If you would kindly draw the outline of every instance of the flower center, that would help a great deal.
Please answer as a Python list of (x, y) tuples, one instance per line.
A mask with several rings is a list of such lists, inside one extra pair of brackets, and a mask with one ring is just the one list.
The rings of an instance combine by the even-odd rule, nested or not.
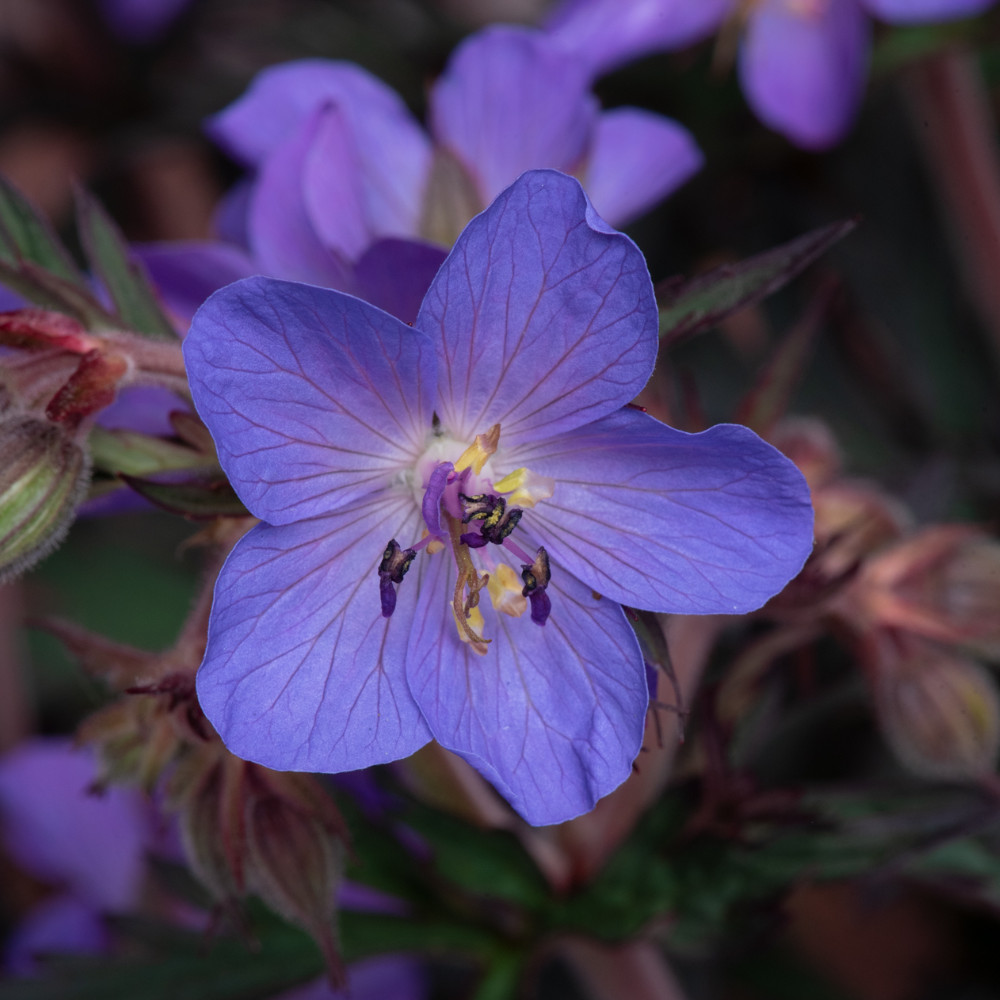
[[(396, 605), (396, 588), (421, 549), (432, 555), (448, 547), (456, 564), (457, 578), (450, 602), (459, 638), (480, 655), (486, 654), (490, 640), (484, 637), (480, 598), (484, 589), (496, 611), (518, 618), (530, 605), (532, 622), (544, 626), (552, 607), (546, 590), (550, 577), (548, 554), (542, 547), (531, 557), (512, 536), (526, 511), (554, 494), (554, 481), (522, 467), (494, 480), (489, 465), (498, 451), (501, 429), (497, 424), (478, 436), (452, 462), (451, 458), (462, 444), (439, 435), (416, 464), (416, 494), (426, 527), (425, 535), (411, 547), (403, 550), (395, 538), (388, 543), (378, 570), (383, 617), (391, 617)], [(512, 568), (490, 546), (498, 546), (521, 562), (520, 582)]]

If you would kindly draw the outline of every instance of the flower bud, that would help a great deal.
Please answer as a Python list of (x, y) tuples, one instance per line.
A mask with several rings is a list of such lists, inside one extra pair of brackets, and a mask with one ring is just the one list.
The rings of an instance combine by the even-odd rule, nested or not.
[(906, 629), (937, 640), (955, 643), (988, 659), (1000, 660), (1000, 544), (974, 529), (963, 526), (943, 525), (928, 528), (881, 554), (867, 569), (864, 580), (870, 616), (882, 624)]
[(841, 453), (831, 430), (819, 419), (798, 417), (784, 419), (774, 430), (769, 439), (771, 443), (790, 459), (804, 475), (810, 488), (814, 492), (834, 480), (840, 473), (842, 464)]
[(877, 667), (875, 698), (878, 715), (884, 734), (900, 761), (915, 774), (930, 779), (968, 780), (980, 777), (992, 771), (1000, 744), (1000, 703), (995, 686), (985, 669), (974, 662), (946, 655), (927, 647), (917, 651), (913, 657)]
[(60, 427), (48, 421), (24, 414), (8, 412), (0, 424), (0, 454), (4, 455), (0, 473), (0, 583), (5, 582), (29, 568), (54, 549), (66, 534), (89, 481), (89, 462), (86, 452)]

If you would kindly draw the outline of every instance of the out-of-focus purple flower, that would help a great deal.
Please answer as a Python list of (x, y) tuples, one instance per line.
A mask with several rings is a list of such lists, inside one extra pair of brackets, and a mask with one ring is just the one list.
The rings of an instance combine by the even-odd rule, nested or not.
[(149, 816), (139, 795), (126, 789), (112, 788), (98, 796), (89, 792), (99, 773), (93, 755), (61, 739), (37, 739), (21, 745), (0, 759), (0, 826), (6, 851), (21, 868), (60, 891), (31, 912), (6, 945), (5, 964), (13, 971), (24, 974), (34, 969), (34, 954), (45, 951), (97, 951), (108, 943), (100, 914), (126, 910), (136, 902), (144, 872), (144, 856), (151, 837)]
[(279, 995), (275, 1000), (422, 1000), (427, 994), (427, 982), (418, 961), (401, 956), (387, 956), (354, 963), (349, 968), (349, 989), (335, 991), (324, 978)]
[(106, 21), (113, 31), (125, 41), (141, 44), (152, 42), (165, 32), (171, 23), (191, 4), (192, 0), (99, 0), (99, 7)]
[(557, 823), (588, 810), (627, 776), (641, 743), (648, 696), (643, 657), (621, 605), (683, 613), (740, 613), (759, 607), (798, 571), (812, 546), (809, 492), (795, 466), (746, 428), (723, 424), (696, 436), (676, 431), (627, 406), (649, 377), (658, 351), (657, 313), (646, 265), (635, 246), (596, 215), (577, 182), (555, 171), (528, 171), (467, 226), (428, 290), (413, 329), (356, 298), (313, 287), (255, 277), (217, 292), (197, 314), (184, 347), (195, 405), (215, 438), (223, 467), (246, 505), (262, 521), (236, 545), (218, 580), (198, 693), (201, 705), (233, 753), (278, 769), (342, 772), (405, 757), (433, 738), (471, 762), (533, 824)]
[(748, 101), (761, 121), (801, 146), (820, 150), (842, 139), (854, 120), (867, 80), (872, 16), (894, 23), (933, 21), (976, 15), (991, 7), (996, 0), (755, 0), (747, 5), (734, 0), (709, 0), (697, 4), (679, 0), (567, 0), (553, 13), (547, 28), (555, 43), (584, 60), (595, 75), (652, 51), (681, 47), (706, 35), (732, 17), (745, 29), (739, 60), (740, 80)]
[(461, 44), (430, 92), (429, 134), (420, 127), (399, 97), (367, 72), (347, 63), (305, 60), (275, 66), (260, 73), (244, 96), (209, 122), (209, 135), (255, 173), (252, 189), (241, 188), (237, 196), (246, 213), (242, 227), (235, 208), (225, 214), (229, 232), (245, 231), (250, 252), (261, 273), (354, 291), (352, 267), (370, 247), (387, 238), (421, 240), (449, 247), (467, 221), (528, 168), (551, 167), (579, 176), (601, 215), (617, 226), (646, 210), (698, 170), (702, 159), (690, 135), (674, 121), (628, 107), (602, 113), (589, 89), (588, 73), (578, 60), (553, 46), (541, 32), (494, 26)]

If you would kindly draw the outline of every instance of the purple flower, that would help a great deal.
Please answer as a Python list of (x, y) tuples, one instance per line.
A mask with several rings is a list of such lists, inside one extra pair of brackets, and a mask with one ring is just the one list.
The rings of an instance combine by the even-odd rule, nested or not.
[(349, 771), (407, 756), (433, 738), (477, 767), (529, 822), (546, 825), (581, 814), (626, 778), (640, 746), (648, 697), (643, 657), (621, 605), (683, 613), (740, 613), (759, 607), (799, 570), (811, 547), (812, 516), (808, 490), (794, 465), (744, 427), (721, 425), (696, 436), (679, 432), (628, 406), (651, 374), (658, 347), (657, 311), (645, 262), (633, 243), (600, 220), (575, 180), (549, 170), (527, 172), (467, 226), (432, 283), (413, 328), (353, 297), (323, 289), (256, 277), (217, 292), (195, 316), (185, 349), (194, 402), (217, 442), (221, 463), (248, 508), (262, 521), (235, 546), (218, 580), (198, 693), (204, 710), (234, 753), (277, 769)]
[(734, 0), (709, 0), (698, 4), (677, 0), (569, 0), (556, 9), (548, 25), (553, 42), (584, 60), (595, 74), (656, 50), (680, 47), (705, 36), (729, 18), (745, 21), (739, 64), (740, 80), (750, 106), (764, 123), (803, 147), (821, 149), (840, 141), (851, 126), (864, 92), (868, 68), (871, 29), (869, 15), (896, 23), (943, 20), (979, 14), (992, 5), (995, 0), (758, 0), (744, 7)]
[(689, 134), (672, 120), (628, 107), (602, 113), (589, 89), (587, 70), (576, 58), (554, 48), (542, 32), (495, 26), (468, 39), (459, 47), (429, 94), (429, 134), (418, 125), (398, 95), (359, 67), (345, 63), (306, 59), (276, 66), (260, 73), (244, 96), (209, 122), (209, 135), (256, 174), (251, 187), (237, 191), (238, 204), (224, 214), (228, 231), (242, 231), (261, 273), (353, 291), (351, 266), (381, 240), (403, 238), (450, 246), (468, 220), (528, 168), (551, 167), (579, 176), (602, 216), (617, 226), (645, 211), (700, 168), (701, 156)]

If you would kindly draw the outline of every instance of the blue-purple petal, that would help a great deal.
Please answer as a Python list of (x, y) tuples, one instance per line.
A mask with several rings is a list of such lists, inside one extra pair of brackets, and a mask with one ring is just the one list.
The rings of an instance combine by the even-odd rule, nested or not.
[(149, 823), (140, 798), (129, 790), (113, 787), (101, 796), (89, 791), (99, 774), (93, 752), (74, 748), (68, 739), (36, 739), (20, 745), (0, 759), (0, 822), (6, 851), (20, 866), (40, 880), (66, 888), (90, 906), (106, 910), (124, 910), (136, 901), (144, 871), (144, 851), (149, 838)]
[(680, 48), (705, 38), (718, 27), (733, 5), (733, 0), (564, 0), (549, 17), (546, 27), (555, 42), (585, 62), (594, 76), (654, 51)]
[[(321, 239), (306, 199), (303, 177), (314, 146), (331, 133), (335, 136), (343, 133), (345, 128), (342, 116), (334, 107), (320, 106), (308, 117), (299, 130), (273, 152), (263, 163), (250, 196), (247, 219), (247, 233), (250, 249), (260, 272), (275, 277), (304, 281), (347, 291), (352, 285), (352, 276), (344, 255)], [(350, 185), (357, 186), (354, 175), (338, 175), (336, 179), (349, 188), (339, 200), (343, 207), (342, 232), (350, 245), (367, 242), (367, 232), (359, 198), (351, 196)]]
[(245, 504), (257, 516), (276, 524), (324, 514), (350, 501), (370, 495), (422, 453), (432, 419), (435, 370), (434, 349), (425, 336), (365, 302), (334, 291), (259, 277), (238, 282), (214, 294), (196, 315), (183, 347), (195, 406), (216, 441), (221, 464)]
[(554, 171), (528, 171), (467, 226), (433, 282), (415, 324), (438, 342), (438, 412), (444, 432), (464, 441), (500, 422), (505, 445), (560, 433), (610, 413), (633, 398), (649, 378), (657, 351), (657, 313), (648, 271), (641, 253), (627, 237), (613, 231), (595, 214), (577, 181)]
[(301, 987), (281, 994), (272, 1000), (423, 1000), (428, 994), (427, 978), (420, 963), (412, 958), (391, 955), (378, 957), (350, 964), (348, 971), (349, 987), (343, 990), (334, 990), (324, 978)]
[(454, 564), (443, 553), (426, 558), (421, 568), (420, 595), (405, 669), (410, 688), (435, 739), (477, 768), (527, 821), (537, 826), (558, 823), (588, 811), (627, 777), (641, 743), (648, 696), (642, 657), (634, 633), (617, 603), (594, 597), (589, 588), (565, 573), (553, 577), (549, 589), (554, 610), (545, 626), (534, 625), (527, 613), (517, 618), (495, 613), (483, 594), (484, 635), (492, 640), (484, 656), (472, 652), (459, 640), (450, 605), (455, 576)]
[(764, 123), (805, 148), (822, 149), (840, 140), (852, 124), (866, 83), (871, 27), (857, 0), (831, 0), (815, 12), (810, 8), (799, 8), (783, 0), (763, 0), (750, 17), (740, 56), (740, 79), (749, 104)]
[(914, 23), (928, 21), (939, 21), (979, 15), (994, 5), (997, 0), (861, 0), (864, 6), (872, 15), (894, 23)]
[(4, 944), (2, 961), (0, 971), (17, 976), (30, 976), (43, 971), (39, 960), (52, 955), (83, 954), (99, 954), (109, 948), (109, 936), (100, 913), (92, 904), (69, 893), (62, 893), (46, 899), (32, 908), (11, 932)]
[(699, 434), (685, 434), (634, 410), (624, 410), (599, 422), (507, 456), (510, 463), (556, 479), (555, 494), (523, 516), (520, 527), (547, 549), (554, 573), (571, 572), (606, 597), (637, 608), (686, 614), (744, 613), (760, 607), (798, 573), (811, 550), (813, 517), (809, 491), (803, 477), (790, 461), (744, 426), (719, 425)]
[(207, 241), (182, 241), (133, 245), (131, 249), (146, 268), (164, 304), (181, 326), (185, 328), (196, 310), (214, 291), (242, 278), (258, 274), (259, 270), (245, 250), (231, 243)]
[(599, 214), (613, 226), (622, 226), (643, 213), (685, 182), (702, 167), (703, 157), (691, 134), (680, 125), (664, 117), (640, 109), (622, 108), (600, 115), (586, 166), (581, 178), (588, 195)]
[(580, 61), (556, 49), (543, 34), (523, 29), (499, 26), (476, 33), (459, 46), (431, 94), (430, 127), (436, 141), (457, 157), (476, 180), (484, 207), (527, 169), (551, 167), (569, 173), (581, 168), (590, 134), (596, 121), (597, 103), (588, 91), (588, 81)]
[(257, 525), (237, 544), (224, 566), (216, 586), (205, 657), (196, 679), (200, 705), (232, 753), (275, 769), (333, 772), (352, 770), (408, 756), (429, 740), (430, 736), (403, 677), (403, 659), (417, 593), (408, 576), (400, 586), (396, 612), (388, 621), (381, 616), (377, 568), (387, 542), (393, 536), (418, 538), (421, 516), (409, 491), (388, 493), (330, 515), (283, 526)]
[(358, 296), (409, 324), (415, 323), (422, 300), (446, 256), (446, 251), (432, 244), (410, 240), (394, 239), (383, 239), (374, 243), (358, 260), (354, 272), (354, 280)]

